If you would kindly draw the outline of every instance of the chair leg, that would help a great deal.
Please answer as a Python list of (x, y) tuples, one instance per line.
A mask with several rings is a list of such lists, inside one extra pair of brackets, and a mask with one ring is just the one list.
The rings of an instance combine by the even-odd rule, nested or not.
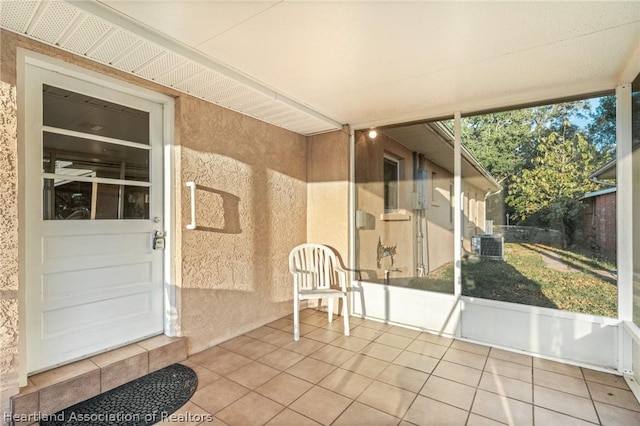
[(349, 314), (347, 302), (347, 297), (345, 296), (341, 296), (343, 308), (342, 306), (342, 311), (344, 326), (344, 332), (345, 336), (349, 336), (350, 334), (349, 321)]
[(299, 314), (300, 302), (298, 297), (294, 297), (294, 302), (293, 300), (294, 306), (293, 314), (294, 318), (294, 341), (299, 341), (300, 337), (299, 322)]
[(331, 323), (332, 323), (333, 317), (334, 300), (333, 298), (329, 298), (327, 301), (328, 309), (328, 322)]

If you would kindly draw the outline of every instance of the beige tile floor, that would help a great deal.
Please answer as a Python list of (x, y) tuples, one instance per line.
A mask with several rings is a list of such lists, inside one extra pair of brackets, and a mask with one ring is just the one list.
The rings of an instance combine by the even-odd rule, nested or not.
[(293, 343), (291, 317), (284, 318), (190, 357), (185, 363), (196, 371), (199, 379), (198, 389), (188, 403), (178, 411), (172, 420), (182, 420), (184, 425), (210, 424), (249, 425), (486, 425), (503, 424), (526, 425), (640, 425), (640, 405), (621, 377), (438, 336), (351, 317), (351, 337), (343, 337), (341, 317), (329, 325), (326, 314), (311, 310), (301, 312), (301, 340)]

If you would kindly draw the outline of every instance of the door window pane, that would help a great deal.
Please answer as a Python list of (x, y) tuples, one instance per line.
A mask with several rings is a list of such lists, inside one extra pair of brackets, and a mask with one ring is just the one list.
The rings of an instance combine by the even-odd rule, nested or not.
[(47, 132), (43, 133), (43, 170), (47, 173), (63, 174), (70, 176), (84, 176), (149, 182), (149, 149), (144, 149), (63, 135)]
[[(44, 174), (43, 193), (43, 219), (48, 220), (149, 219), (149, 185), (127, 185), (133, 181), (150, 183), (149, 114), (129, 107), (43, 84), (43, 124), (51, 128), (42, 132), (42, 166)], [(70, 135), (70, 131), (84, 133), (84, 135)], [(104, 182), (107, 178), (116, 182)]]
[(144, 187), (106, 184), (90, 182), (85, 182), (44, 179), (43, 197), (44, 215), (44, 220), (64, 220), (145, 219), (149, 219), (149, 187)]
[(128, 107), (48, 85), (43, 85), (43, 125), (48, 126), (143, 144), (149, 144), (149, 113)]

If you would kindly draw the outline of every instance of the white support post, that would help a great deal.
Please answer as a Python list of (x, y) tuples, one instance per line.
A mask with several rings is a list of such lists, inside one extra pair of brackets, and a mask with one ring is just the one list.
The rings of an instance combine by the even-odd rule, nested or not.
[(461, 136), (461, 113), (457, 111), (454, 115), (454, 186), (453, 205), (454, 213), (453, 217), (454, 221), (454, 252), (454, 295), (458, 301), (456, 312), (457, 327), (456, 328), (456, 335), (460, 336), (460, 308), (462, 288), (461, 285), (461, 266), (462, 222), (461, 210), (462, 206), (461, 195), (462, 195), (461, 162), (462, 149)]
[[(617, 259), (618, 279), (617, 283), (618, 295), (618, 320), (623, 321), (633, 321), (633, 313), (633, 202), (632, 137), (632, 93), (631, 84), (624, 84), (616, 87), (616, 131), (617, 151), (616, 180), (617, 184), (616, 205), (617, 237)], [(620, 372), (632, 372), (631, 338), (621, 324), (618, 344), (619, 348), (619, 364), (618, 368)]]
[(461, 294), (461, 252), (462, 224), (461, 209), (462, 205), (461, 198), (462, 192), (461, 169), (461, 116), (460, 112), (456, 112), (454, 116), (455, 123), (454, 136), (454, 198), (453, 202), (454, 212), (454, 262), (455, 266), (454, 271), (454, 295), (458, 298)]
[[(349, 302), (342, 312), (347, 315), (351, 315), (355, 305), (354, 299), (355, 295), (354, 288), (356, 288), (356, 262), (356, 228), (355, 224), (356, 198), (355, 167), (355, 133), (353, 129), (349, 129), (349, 219), (348, 223), (349, 229), (349, 253), (348, 266), (347, 293), (351, 293), (351, 297), (346, 298)], [(358, 282), (358, 291), (361, 291)]]

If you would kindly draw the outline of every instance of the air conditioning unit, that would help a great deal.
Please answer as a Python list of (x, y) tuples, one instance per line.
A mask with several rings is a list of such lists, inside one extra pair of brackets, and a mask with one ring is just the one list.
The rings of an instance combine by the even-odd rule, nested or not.
[(504, 260), (504, 239), (502, 235), (480, 235), (472, 237), (472, 250), (482, 257), (500, 260)]

